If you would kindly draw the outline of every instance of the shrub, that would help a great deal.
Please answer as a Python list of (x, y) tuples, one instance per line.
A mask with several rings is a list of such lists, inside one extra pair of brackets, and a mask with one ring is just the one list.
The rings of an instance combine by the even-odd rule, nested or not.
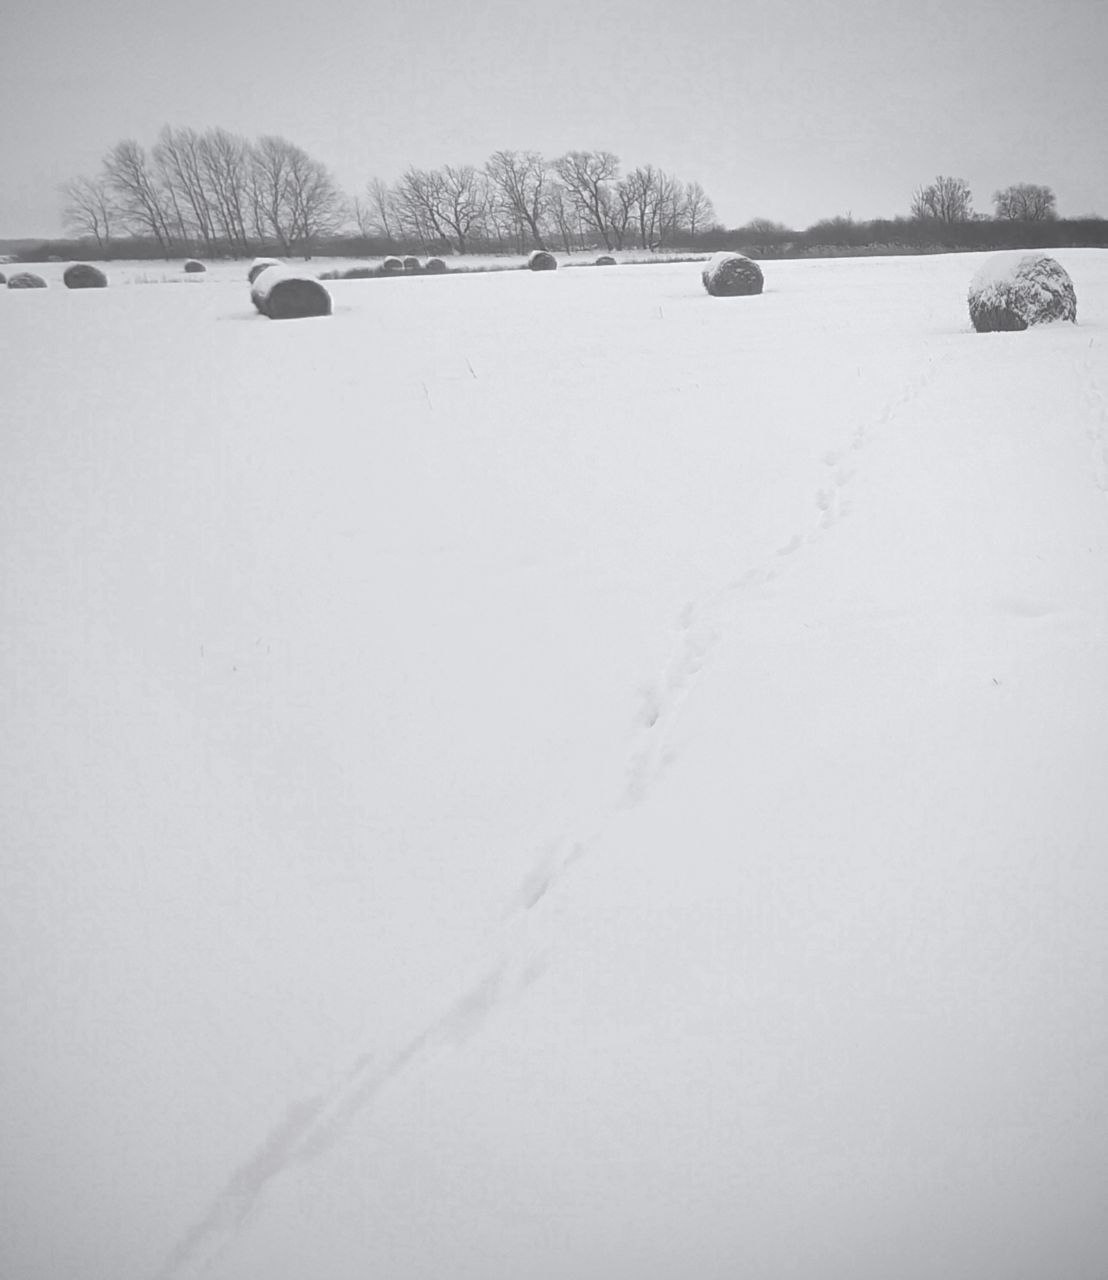
[(967, 300), (972, 323), (976, 332), (1023, 331), (1031, 325), (1060, 320), (1076, 321), (1076, 295), (1071, 279), (1056, 260), (1039, 251), (1014, 258), (1004, 255), (994, 255), (985, 261), (971, 280)]
[(764, 282), (762, 271), (755, 262), (741, 254), (725, 251), (716, 254), (705, 264), (701, 276), (704, 287), (711, 296), (747, 296), (761, 294)]
[(251, 265), (248, 272), (248, 281), (252, 286), (260, 272), (267, 267), (277, 265), (282, 265), (280, 260), (274, 258), (258, 257)]
[(192, 259), (185, 261), (183, 269), (187, 273), (202, 273), (206, 272), (206, 268), (204, 264), (197, 260)]
[(251, 298), (257, 310), (270, 319), (302, 318), (331, 315), (332, 310), (331, 296), (325, 286), (316, 278), (298, 274), (291, 269), (275, 265), (260, 272), (251, 287)]
[(86, 288), (100, 288), (107, 287), (108, 281), (106, 275), (98, 268), (88, 263), (75, 263), (66, 268), (63, 274), (63, 282), (67, 288), (73, 289)]
[(447, 272), (447, 266), (443, 259), (435, 257), (428, 259), (424, 267), (424, 272), (430, 274), (441, 274)]
[(602, 255), (596, 259), (595, 265), (600, 266), (617, 265), (615, 258), (609, 255)]
[(403, 259), (403, 269), (405, 273), (412, 274), (420, 273), (420, 264), (419, 259), (413, 256), (408, 256)]
[(42, 277), (30, 272), (18, 272), (7, 278), (7, 289), (34, 289), (47, 287), (47, 283)]
[(384, 259), (381, 269), (383, 273), (389, 275), (402, 274), (405, 270), (403, 261), (397, 257), (391, 256)]
[(554, 255), (544, 250), (534, 250), (529, 256), (527, 265), (531, 271), (549, 271), (556, 270), (558, 265)]

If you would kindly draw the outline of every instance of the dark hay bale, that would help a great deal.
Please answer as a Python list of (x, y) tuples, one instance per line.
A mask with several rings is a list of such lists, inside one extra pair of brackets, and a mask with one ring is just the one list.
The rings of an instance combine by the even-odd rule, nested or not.
[(403, 268), (405, 273), (410, 274), (415, 274), (420, 272), (421, 268), (419, 259), (413, 256), (408, 256), (403, 259)]
[(703, 286), (711, 296), (750, 296), (762, 293), (764, 281), (762, 271), (755, 262), (741, 254), (726, 251), (715, 254), (705, 265), (701, 274)]
[(76, 263), (66, 268), (63, 274), (63, 282), (67, 288), (73, 289), (86, 288), (100, 288), (107, 287), (108, 281), (106, 275), (98, 268), (88, 263)]
[(279, 259), (272, 258), (256, 258), (250, 267), (248, 273), (248, 281), (252, 286), (260, 272), (267, 267), (277, 265), (282, 265)]
[(1032, 325), (1060, 320), (1076, 321), (1076, 295), (1071, 279), (1056, 260), (1041, 252), (1033, 252), (1014, 258), (1004, 254), (995, 255), (986, 260), (970, 282), (967, 301), (971, 320), (976, 332), (1021, 331)]
[(617, 265), (615, 258), (609, 255), (602, 255), (596, 259), (595, 265), (600, 266)]
[(544, 250), (535, 250), (529, 256), (527, 265), (531, 271), (551, 271), (556, 270), (558, 265), (554, 255)]
[(447, 266), (443, 259), (435, 257), (428, 259), (423, 269), (426, 274), (441, 274), (447, 272)]
[(202, 273), (206, 272), (206, 267), (201, 261), (191, 259), (186, 261), (183, 268), (186, 273)]
[(47, 288), (47, 282), (41, 277), (31, 272), (17, 272), (8, 278), (6, 283), (8, 289), (28, 289)]
[(405, 268), (402, 260), (397, 257), (391, 256), (384, 259), (381, 269), (383, 274), (389, 275), (402, 274)]
[(3, 272), (0, 272), (0, 285), (6, 284), (6, 277)]
[(251, 298), (259, 312), (272, 320), (326, 316), (332, 314), (332, 300), (326, 287), (317, 278), (295, 274), (290, 270), (273, 269), (260, 274), (252, 289)]

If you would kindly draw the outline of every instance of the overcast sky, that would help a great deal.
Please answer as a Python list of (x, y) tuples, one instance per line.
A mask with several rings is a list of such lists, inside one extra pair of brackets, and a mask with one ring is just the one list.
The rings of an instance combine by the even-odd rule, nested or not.
[(1108, 214), (1108, 4), (1103, 0), (646, 0), (562, 0), (545, 6), (509, 0), (196, 0), (184, 5), (143, 0), (8, 0), (1, 23), (0, 238), (59, 233), (59, 183), (95, 171), (105, 150), (126, 136), (151, 144), (162, 124), (284, 135), (330, 166), (341, 185), (353, 194), (372, 174), (392, 181), (409, 165), (478, 164), (498, 148), (536, 149), (551, 157), (573, 148), (616, 151), (627, 168), (648, 161), (705, 186), (727, 226), (761, 215), (799, 226), (835, 214), (889, 216), (906, 212), (913, 189), (942, 172), (967, 179), (979, 210), (990, 211), (992, 191), (1017, 180), (1050, 184), (1063, 215)]

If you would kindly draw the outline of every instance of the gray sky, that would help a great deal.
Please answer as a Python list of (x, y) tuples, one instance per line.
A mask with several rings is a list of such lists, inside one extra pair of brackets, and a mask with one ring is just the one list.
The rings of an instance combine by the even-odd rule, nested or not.
[(942, 172), (967, 179), (979, 210), (989, 211), (994, 189), (1021, 180), (1053, 186), (1063, 215), (1108, 214), (1108, 5), (1102, 0), (688, 0), (563, 0), (546, 6), (498, 0), (316, 0), (196, 0), (185, 6), (138, 0), (8, 0), (0, 26), (4, 63), (0, 83), (0, 238), (59, 233), (59, 182), (96, 171), (104, 151), (125, 136), (151, 144), (162, 124), (284, 135), (329, 165), (345, 190), (356, 192), (372, 174), (392, 181), (409, 165), (480, 163), (498, 147), (536, 149), (551, 157), (575, 148), (609, 148), (629, 167), (648, 161), (703, 184), (727, 226), (761, 215), (800, 225), (845, 212), (867, 218), (904, 213), (914, 188)]

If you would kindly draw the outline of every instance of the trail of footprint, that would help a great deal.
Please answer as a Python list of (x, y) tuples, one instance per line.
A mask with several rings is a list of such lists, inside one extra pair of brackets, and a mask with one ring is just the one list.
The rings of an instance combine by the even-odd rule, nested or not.
[[(460, 1045), (480, 1031), (497, 1010), (518, 997), (543, 973), (544, 957), (526, 923), (548, 907), (552, 894), (620, 812), (643, 802), (670, 759), (672, 736), (683, 707), (705, 669), (743, 595), (780, 577), (790, 559), (833, 525), (844, 512), (838, 493), (854, 476), (839, 466), (845, 454), (830, 452), (822, 460), (836, 472), (832, 486), (817, 493), (815, 527), (793, 535), (764, 565), (752, 567), (683, 609), (675, 631), (673, 651), (659, 679), (644, 689), (634, 742), (629, 753), (626, 783), (616, 803), (591, 834), (577, 839), (568, 838), (543, 851), (501, 921), (501, 959), (473, 982), (440, 1014), (384, 1061), (369, 1053), (362, 1054), (330, 1090), (293, 1102), (259, 1146), (238, 1166), (202, 1216), (170, 1251), (157, 1280), (174, 1280), (186, 1270), (206, 1267), (234, 1241), (275, 1179), (296, 1166), (316, 1158), (334, 1146), (387, 1085), (416, 1061), (446, 1045)], [(876, 425), (886, 425), (934, 376), (933, 366), (882, 409)], [(875, 433), (871, 423), (855, 429), (848, 452), (857, 454)]]
[(473, 982), (442, 1013), (386, 1059), (364, 1053), (331, 1090), (294, 1101), (262, 1141), (233, 1172), (203, 1214), (171, 1249), (157, 1275), (157, 1280), (172, 1280), (186, 1271), (205, 1271), (231, 1244), (248, 1223), (271, 1184), (283, 1174), (328, 1152), (345, 1134), (355, 1120), (408, 1066), (444, 1047), (461, 1046), (479, 1032), (500, 1008), (518, 998), (543, 972), (542, 956), (505, 957)]
[(645, 691), (645, 708), (628, 761), (626, 786), (620, 801), (622, 808), (640, 804), (672, 758), (672, 735), (683, 706), (746, 592), (777, 579), (804, 548), (818, 542), (850, 511), (843, 494), (856, 476), (856, 467), (843, 465), (846, 459), (856, 459), (874, 437), (920, 395), (937, 374), (938, 362), (929, 356), (928, 365), (885, 404), (874, 419), (854, 427), (848, 448), (830, 450), (821, 456), (822, 464), (833, 472), (831, 482), (820, 487), (815, 496), (813, 517), (807, 529), (799, 530), (774, 550), (766, 563), (751, 568), (698, 601), (687, 604), (675, 630), (673, 653), (660, 678)]

